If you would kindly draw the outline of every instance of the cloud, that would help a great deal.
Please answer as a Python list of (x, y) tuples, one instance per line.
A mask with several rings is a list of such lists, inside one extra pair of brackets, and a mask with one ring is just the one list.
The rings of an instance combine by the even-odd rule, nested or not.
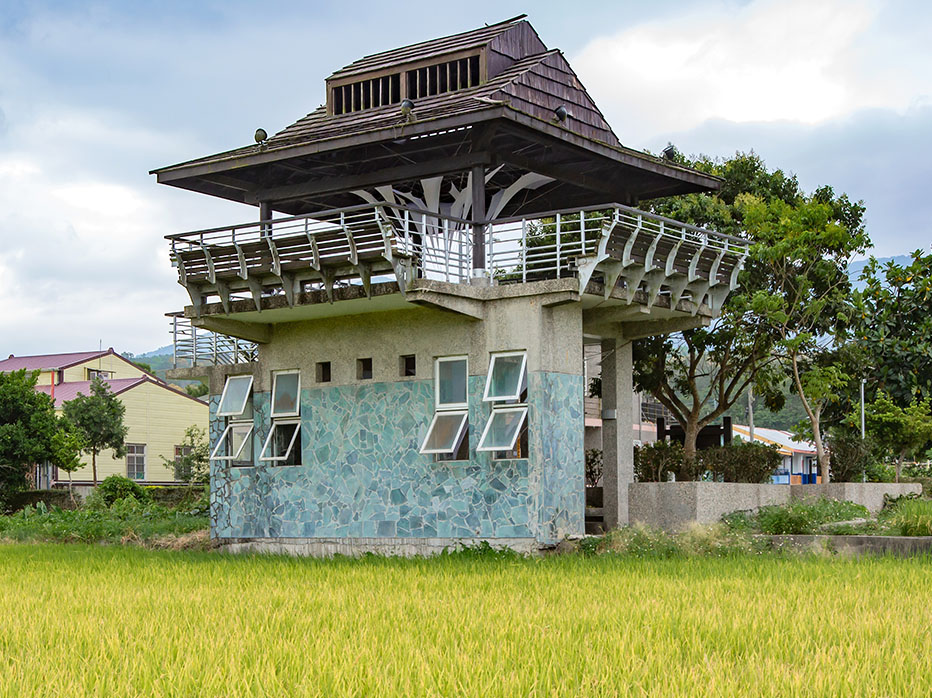
[(910, 38), (893, 54), (886, 40), (871, 33), (879, 24), (895, 24), (897, 30), (914, 19), (905, 13), (893, 17), (876, 2), (866, 0), (757, 0), (742, 6), (723, 1), (661, 20), (632, 25), (614, 34), (593, 39), (572, 62), (624, 142), (637, 146), (654, 133), (690, 129), (713, 117), (735, 122), (786, 121), (815, 124), (871, 107), (905, 110), (932, 93), (932, 77), (928, 68), (932, 55), (926, 43)]

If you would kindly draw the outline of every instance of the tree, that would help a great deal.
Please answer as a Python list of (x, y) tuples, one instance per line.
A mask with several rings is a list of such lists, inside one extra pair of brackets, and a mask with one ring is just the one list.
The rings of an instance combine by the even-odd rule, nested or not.
[(836, 197), (831, 187), (821, 187), (808, 197), (801, 197), (792, 205), (780, 199), (765, 200), (749, 194), (740, 195), (737, 202), (749, 234), (755, 241), (752, 252), (764, 271), (765, 287), (755, 292), (751, 300), (753, 311), (764, 318), (777, 335), (777, 355), (788, 373), (807, 415), (824, 484), (829, 482), (830, 462), (823, 436), (822, 413), (827, 405), (839, 399), (841, 391), (850, 381), (850, 377), (834, 360), (840, 347), (846, 339), (854, 314), (851, 285), (847, 270), (851, 258), (866, 251), (871, 244), (863, 224), (864, 205), (860, 202), (852, 204), (846, 195)]
[(201, 428), (196, 425), (191, 425), (186, 429), (182, 443), (182, 454), (173, 460), (161, 457), (165, 467), (173, 469), (175, 479), (193, 484), (209, 482), (209, 455), (210, 451), (205, 429)]
[(856, 309), (854, 333), (855, 341), (867, 357), (865, 364), (871, 367), (870, 373), (879, 389), (887, 393), (898, 406), (908, 405), (915, 397), (932, 397), (932, 255), (917, 250), (912, 253), (910, 263), (902, 266), (891, 261), (882, 266), (875, 258), (871, 258), (862, 271), (861, 278), (865, 285), (863, 290), (855, 293)]
[[(755, 291), (766, 287), (767, 266), (753, 256), (747, 260), (739, 279), (739, 288), (724, 303), (720, 317), (712, 321), (710, 327), (637, 340), (633, 347), (635, 385), (637, 389), (649, 392), (675, 416), (685, 433), (684, 454), (689, 461), (695, 458), (697, 436), (701, 429), (726, 413), (751, 387), (769, 409), (781, 409), (784, 401), (783, 382), (772, 352), (777, 337), (770, 323), (754, 310), (751, 301)], [(649, 209), (663, 215), (728, 234), (743, 235), (746, 227), (740, 198), (749, 194), (766, 201), (781, 201), (793, 206), (801, 197), (796, 178), (779, 171), (769, 172), (761, 159), (754, 152), (737, 154), (727, 161), (714, 161), (704, 156), (692, 161), (679, 154), (675, 156), (678, 162), (724, 178), (718, 193), (692, 194), (649, 202)]]
[(50, 454), (50, 444), (56, 429), (56, 420), (53, 403), (49, 395), (35, 391), (39, 373), (21, 370), (8, 373), (0, 373), (0, 500), (28, 486), (27, 475), (31, 467), (48, 459)]
[(69, 473), (69, 495), (73, 503), (74, 501), (72, 482), (72, 473), (79, 469), (83, 466), (79, 455), (86, 445), (86, 440), (83, 433), (78, 430), (65, 419), (60, 419), (57, 429), (52, 437), (50, 448), (50, 462), (60, 470)]
[(930, 414), (930, 399), (913, 399), (906, 408), (900, 408), (888, 394), (881, 392), (873, 402), (865, 406), (865, 420), (867, 429), (877, 443), (895, 458), (896, 481), (899, 482), (903, 460), (908, 456), (913, 456), (924, 451), (932, 441), (932, 414)]
[(199, 382), (188, 384), (185, 388), (186, 393), (190, 396), (195, 398), (199, 398), (209, 393), (209, 386), (204, 382), (199, 380)]
[(97, 454), (106, 449), (112, 449), (115, 459), (125, 455), (125, 440), (127, 429), (123, 423), (125, 407), (109, 388), (108, 384), (96, 376), (90, 386), (90, 395), (79, 394), (76, 398), (65, 403), (63, 408), (64, 416), (84, 436), (86, 443), (84, 450), (92, 456), (92, 470), (94, 486), (98, 483), (96, 463)]

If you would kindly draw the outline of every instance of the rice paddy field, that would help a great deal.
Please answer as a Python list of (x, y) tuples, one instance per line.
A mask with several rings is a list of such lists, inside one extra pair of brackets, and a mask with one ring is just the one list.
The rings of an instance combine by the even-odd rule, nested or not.
[(0, 544), (0, 696), (661, 696), (932, 696), (932, 560), (789, 558), (770, 556), (649, 558), (571, 555), (532, 559), (467, 554), (416, 560), (370, 558), (319, 560), (159, 551), (113, 546)]

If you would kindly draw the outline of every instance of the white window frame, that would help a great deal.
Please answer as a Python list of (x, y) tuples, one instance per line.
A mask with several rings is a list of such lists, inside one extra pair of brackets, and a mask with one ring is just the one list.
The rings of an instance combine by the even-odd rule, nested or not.
[[(218, 406), (217, 417), (233, 417), (242, 415), (245, 410), (251, 394), (253, 385), (253, 375), (231, 375), (226, 377), (225, 383)], [(232, 412), (230, 411), (224, 412), (220, 410), (224, 403), (230, 383), (237, 379), (248, 379), (248, 387), (245, 393), (245, 396), (239, 411)]]
[[(464, 410), (468, 409), (469, 382), (469, 369), (468, 356), (463, 355), (452, 356), (436, 357), (434, 363), (435, 410)], [(465, 371), (466, 401), (459, 403), (440, 403), (440, 363), (460, 362), (464, 361), (466, 366)]]
[[(301, 376), (299, 370), (286, 370), (282, 371), (277, 371), (273, 373), (273, 383), (270, 404), (270, 417), (275, 418), (298, 417), (300, 414), (301, 392)], [(277, 382), (279, 377), (284, 375), (297, 375), (297, 382), (295, 406), (295, 410), (287, 412), (275, 412), (275, 401)]]
[[(464, 436), (465, 431), (468, 427), (468, 410), (439, 410), (434, 413), (433, 418), (419, 450), (420, 454), (455, 454), (459, 447)], [(438, 419), (441, 416), (460, 416), (462, 418), (451, 448), (447, 449), (427, 449), (426, 447)]]
[[(494, 407), (491, 414), (487, 421), (476, 450), (479, 452), (496, 452), (513, 450), (527, 419), (528, 409), (528, 405), (521, 405), (513, 406), (508, 406)], [(510, 443), (506, 446), (498, 445), (490, 446), (484, 445), (489, 433), (496, 414), (507, 412), (518, 412), (522, 413), (517, 426), (514, 432), (514, 437)]]
[[(483, 402), (498, 402), (512, 400), (519, 400), (524, 386), (527, 380), (527, 350), (519, 351), (492, 353), (483, 396)], [(514, 357), (521, 356), (522, 358), (520, 373), (521, 378), (514, 394), (495, 396), (489, 396), (495, 366), (497, 359)]]
[[(278, 420), (273, 422), (259, 456), (259, 461), (268, 462), (279, 462), (287, 460), (290, 455), (301, 429), (301, 420), (291, 419), (286, 420)], [(287, 425), (297, 425), (286, 451), (282, 456), (265, 456), (272, 441), (275, 429), (279, 426), (284, 426)]]
[[(210, 456), (210, 460), (227, 461), (234, 461), (238, 459), (252, 435), (254, 428), (254, 423), (245, 421), (239, 422), (232, 421), (227, 425)], [(248, 430), (239, 449), (235, 454), (217, 455), (225, 446), (227, 436), (233, 428), (247, 426)]]
[(134, 482), (141, 481), (145, 481), (146, 477), (147, 463), (147, 444), (131, 443), (133, 444), (127, 444), (127, 447), (137, 447), (142, 446), (141, 458), (142, 457), (142, 478), (130, 477), (129, 468), (129, 461), (130, 457), (137, 458), (141, 455), (134, 452), (131, 455), (128, 448), (127, 449), (126, 461), (127, 469), (127, 478), (133, 480)]

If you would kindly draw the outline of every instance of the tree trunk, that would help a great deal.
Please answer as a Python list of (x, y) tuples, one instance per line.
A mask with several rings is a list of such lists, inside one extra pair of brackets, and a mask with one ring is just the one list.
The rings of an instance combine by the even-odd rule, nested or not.
[(69, 493), (70, 501), (75, 505), (75, 501), (73, 493), (72, 478), (72, 472), (68, 470), (69, 480)]
[(828, 484), (830, 481), (830, 458), (825, 448), (820, 429), (820, 418), (818, 413), (810, 414), (810, 420), (813, 431), (814, 441), (816, 448), (817, 458), (819, 465), (819, 469), (822, 480), (822, 484)]
[(97, 451), (92, 449), (92, 468), (93, 486), (96, 487), (97, 485), (97, 476), (96, 461), (96, 457)]
[(895, 464), (895, 482), (898, 483), (900, 482), (901, 472), (902, 463), (905, 457), (905, 452), (901, 452), (898, 457)]
[(684, 461), (690, 471), (692, 470), (696, 459), (697, 449), (697, 439), (699, 431), (698, 419), (688, 418), (683, 426), (684, 428)]

